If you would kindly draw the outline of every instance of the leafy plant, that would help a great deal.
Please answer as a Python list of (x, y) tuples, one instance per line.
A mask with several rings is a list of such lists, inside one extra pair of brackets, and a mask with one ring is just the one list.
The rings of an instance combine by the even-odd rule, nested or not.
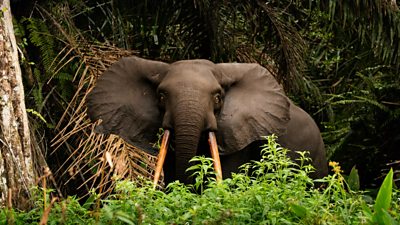
[(389, 211), (392, 200), (393, 175), (393, 170), (391, 169), (384, 180), (379, 190), (374, 206), (374, 211), (371, 215), (371, 211), (367, 209), (366, 210), (370, 216), (370, 218), (371, 222), (379, 224), (387, 224), (385, 225), (394, 224), (398, 224), (395, 220), (388, 212)]
[[(12, 216), (15, 223), (28, 223), (36, 224), (47, 215), (49, 223), (82, 224), (197, 224), (319, 224), (397, 224), (400, 213), (400, 209), (395, 202), (399, 192), (392, 189), (392, 171), (386, 178), (381, 187), (374, 206), (364, 200), (364, 192), (346, 191), (340, 166), (332, 161), (333, 174), (319, 181), (325, 185), (321, 188), (314, 186), (312, 179), (308, 176), (311, 171), (305, 164), (294, 164), (286, 155), (288, 150), (281, 147), (275, 141), (276, 137), (269, 137), (267, 145), (263, 147), (263, 160), (246, 165), (240, 173), (234, 174), (219, 184), (212, 178), (216, 175), (209, 168), (212, 160), (202, 157), (197, 157), (195, 161), (200, 163), (193, 168), (197, 182), (203, 182), (201, 195), (193, 192), (193, 185), (185, 186), (177, 181), (170, 184), (165, 192), (153, 188), (151, 181), (133, 182), (119, 179), (114, 193), (105, 199), (101, 200), (102, 204), (96, 207), (94, 203), (99, 196), (94, 194), (81, 206), (75, 198), (70, 197), (66, 200), (50, 202), (49, 191), (38, 189), (37, 208), (25, 213), (6, 209), (0, 210), (0, 222), (4, 222)], [(44, 209), (51, 205), (51, 210), (46, 214)], [(254, 170), (254, 176), (249, 175), (250, 169)], [(302, 162), (307, 162), (307, 158), (302, 156)], [(42, 192), (46, 193), (45, 204)]]
[(194, 177), (194, 190), (198, 190), (200, 194), (201, 193), (203, 192), (205, 188), (204, 186), (210, 183), (211, 182), (216, 182), (215, 178), (210, 176), (213, 174), (215, 175), (212, 158), (210, 158), (195, 156), (197, 157), (192, 158), (189, 162), (195, 164), (187, 169), (186, 172), (191, 173), (191, 177)]
[(347, 174), (355, 164), (360, 172), (360, 188), (376, 187), (389, 170), (387, 164), (399, 158), (394, 146), (398, 146), (398, 128), (392, 125), (399, 122), (398, 113), (399, 109), (398, 98), (400, 88), (398, 74), (398, 47), (389, 43), (396, 40), (399, 35), (397, 27), (398, 20), (396, 5), (389, 1), (337, 2), (325, 3), (321, 1), (309, 1), (309, 8), (304, 11), (309, 16), (305, 18), (299, 17), (302, 25), (301, 34), (310, 44), (307, 55), (307, 76), (318, 88), (320, 98), (312, 97), (306, 92), (305, 96), (296, 94), (296, 100), (310, 112), (314, 112), (314, 119), (321, 122), (321, 127), (329, 158), (335, 161), (340, 161), (343, 168)]

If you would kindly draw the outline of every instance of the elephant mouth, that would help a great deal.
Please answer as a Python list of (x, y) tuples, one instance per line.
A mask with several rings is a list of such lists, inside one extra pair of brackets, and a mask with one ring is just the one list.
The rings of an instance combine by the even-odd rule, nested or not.
[[(170, 137), (170, 130), (165, 130), (164, 133), (161, 144), (160, 150), (158, 155), (157, 160), (154, 178), (153, 183), (153, 188), (156, 188), (158, 184), (163, 166), (165, 161), (166, 156), (168, 147), (168, 144), (171, 138)], [(211, 132), (206, 132), (206, 136), (207, 138), (211, 156), (213, 160), (214, 165), (214, 169), (217, 175), (217, 182), (220, 182), (222, 179), (222, 173), (221, 164), (219, 156), (218, 147), (215, 134), (214, 132), (210, 131)], [(201, 140), (205, 139), (201, 138)]]

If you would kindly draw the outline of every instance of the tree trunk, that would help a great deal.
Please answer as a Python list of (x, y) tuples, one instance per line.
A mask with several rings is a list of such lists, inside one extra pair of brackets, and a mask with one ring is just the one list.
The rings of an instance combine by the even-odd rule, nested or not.
[(17, 47), (14, 34), (9, 0), (0, 0), (0, 102), (0, 207), (8, 206), (22, 209), (26, 209), (30, 207), (30, 189), (35, 183), (35, 174), (33, 166), (31, 143), (29, 132), (28, 123), (24, 99), (24, 91), (22, 83), (21, 70), (19, 64)]

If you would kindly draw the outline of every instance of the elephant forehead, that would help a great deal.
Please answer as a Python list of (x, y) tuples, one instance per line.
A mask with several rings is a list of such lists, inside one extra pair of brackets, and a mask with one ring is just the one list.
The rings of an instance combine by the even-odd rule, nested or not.
[(219, 86), (219, 84), (212, 72), (209, 68), (203, 68), (198, 65), (189, 66), (191, 65), (179, 65), (170, 69), (166, 75), (161, 84), (161, 86), (168, 85), (177, 85), (191, 87), (206, 87), (215, 88), (215, 86)]
[(203, 65), (197, 64), (185, 63), (181, 63), (183, 64), (178, 64), (171, 66), (171, 67), (167, 74), (177, 76), (194, 76), (199, 77), (208, 76), (212, 76), (211, 67)]

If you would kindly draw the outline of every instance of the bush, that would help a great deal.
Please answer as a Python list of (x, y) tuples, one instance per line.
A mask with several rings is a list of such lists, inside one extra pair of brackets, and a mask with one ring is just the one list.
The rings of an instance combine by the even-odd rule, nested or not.
[[(226, 179), (219, 183), (216, 182), (212, 170), (212, 160), (204, 157), (195, 157), (198, 164), (190, 169), (194, 173), (196, 182), (192, 185), (184, 185), (177, 181), (169, 185), (166, 192), (153, 189), (150, 181), (144, 185), (124, 180), (118, 182), (115, 193), (103, 200), (94, 194), (81, 206), (76, 199), (71, 197), (62, 201), (57, 201), (45, 207), (43, 199), (36, 201), (38, 207), (30, 212), (20, 212), (13, 210), (3, 209), (0, 214), (0, 223), (13, 220), (15, 224), (37, 223), (46, 216), (50, 224), (212, 224), (397, 224), (400, 213), (400, 207), (396, 202), (399, 197), (399, 191), (392, 191), (393, 179), (393, 172), (389, 173), (382, 185), (375, 201), (364, 192), (354, 191), (350, 189), (341, 173), (338, 163), (330, 162), (333, 174), (319, 180), (312, 180), (309, 176), (313, 168), (306, 163), (309, 159), (302, 154), (298, 163), (292, 162), (286, 155), (288, 150), (283, 148), (275, 142), (275, 136), (269, 136), (267, 145), (263, 146), (261, 161), (243, 164), (241, 173), (232, 174), (232, 178)], [(45, 208), (52, 209), (47, 216)]]

